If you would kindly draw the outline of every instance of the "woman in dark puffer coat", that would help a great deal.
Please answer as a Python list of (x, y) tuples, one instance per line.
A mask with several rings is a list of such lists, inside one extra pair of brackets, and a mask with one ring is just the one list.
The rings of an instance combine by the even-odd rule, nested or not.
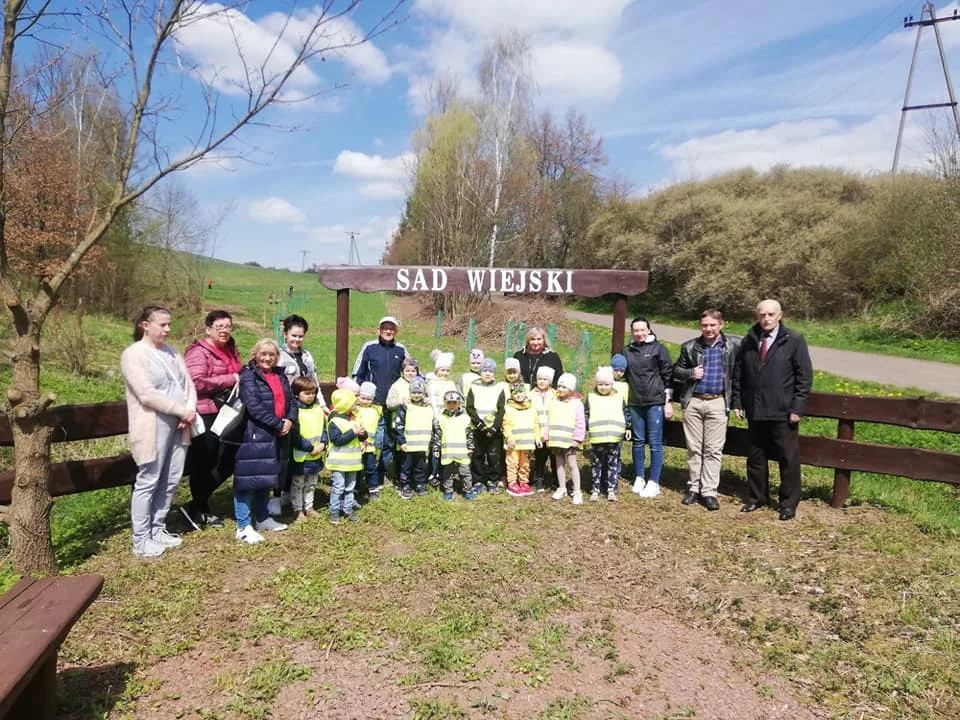
[[(237, 524), (236, 539), (249, 544), (261, 543), (264, 539), (258, 531), (286, 531), (287, 526), (270, 518), (267, 507), (270, 490), (276, 487), (283, 474), (287, 453), (284, 440), (293, 428), (296, 416), (296, 409), (288, 382), (281, 367), (276, 367), (279, 357), (279, 346), (271, 339), (264, 339), (257, 342), (252, 351), (250, 363), (240, 372), (240, 395), (246, 414), (242, 443), (238, 451), (234, 476), (234, 505)], [(251, 523), (251, 511), (254, 517), (255, 525)]]

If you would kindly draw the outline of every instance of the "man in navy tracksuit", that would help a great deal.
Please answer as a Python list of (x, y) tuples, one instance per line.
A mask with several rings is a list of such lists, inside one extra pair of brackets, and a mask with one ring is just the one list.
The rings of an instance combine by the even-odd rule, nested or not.
[(392, 421), (386, 409), (386, 396), (391, 386), (401, 375), (403, 361), (407, 354), (404, 345), (396, 341), (399, 323), (395, 317), (385, 316), (378, 322), (379, 334), (377, 339), (365, 343), (357, 357), (352, 373), (356, 383), (371, 382), (376, 385), (376, 393), (374, 403), (384, 408), (381, 422), (383, 433), (378, 429), (378, 434), (384, 437), (380, 461), (383, 473), (397, 477), (393, 470), (393, 455)]

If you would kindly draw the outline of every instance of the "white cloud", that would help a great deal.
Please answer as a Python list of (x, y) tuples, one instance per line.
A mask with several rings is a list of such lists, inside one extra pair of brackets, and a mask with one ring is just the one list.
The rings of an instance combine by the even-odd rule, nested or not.
[[(862, 172), (889, 171), (893, 156), (899, 113), (887, 113), (858, 124), (845, 125), (834, 119), (820, 119), (781, 123), (769, 127), (744, 130), (730, 130), (654, 148), (669, 164), (674, 177), (680, 179), (694, 176), (709, 176), (729, 170), (748, 166), (762, 172), (778, 164), (833, 167)], [(901, 168), (922, 168), (924, 140), (922, 130), (915, 126), (905, 134), (904, 144), (905, 150), (901, 157)]]
[(609, 100), (616, 96), (622, 82), (622, 69), (619, 61), (613, 54), (601, 47), (570, 42), (559, 42), (535, 47), (531, 51), (533, 73), (542, 91), (549, 96), (558, 95), (586, 100)]
[[(235, 7), (211, 2), (199, 4), (175, 32), (174, 37), (179, 64), (224, 94), (240, 96), (246, 95), (251, 84), (256, 91), (264, 84), (269, 88), (276, 85), (285, 69), (296, 62), (298, 50), (317, 15), (317, 10), (301, 12), (292, 17), (279, 13), (272, 13), (256, 21)], [(384, 54), (370, 41), (354, 47), (335, 49), (320, 56), (336, 58), (357, 72), (360, 77), (369, 82), (383, 82), (390, 77), (391, 71)], [(312, 43), (312, 48), (334, 47), (355, 42), (363, 36), (363, 31), (347, 17), (331, 18), (324, 23)], [(287, 81), (283, 97), (287, 100), (301, 100), (333, 84), (332, 80), (323, 80), (308, 63), (298, 67)]]
[(306, 216), (294, 205), (285, 199), (273, 196), (255, 202), (248, 208), (248, 216), (254, 221), (266, 224), (281, 224), (302, 225), (306, 220)]
[(334, 173), (360, 179), (374, 181), (399, 181), (407, 178), (415, 162), (415, 157), (413, 153), (404, 153), (391, 157), (386, 157), (348, 150), (344, 150), (339, 153), (334, 164)]

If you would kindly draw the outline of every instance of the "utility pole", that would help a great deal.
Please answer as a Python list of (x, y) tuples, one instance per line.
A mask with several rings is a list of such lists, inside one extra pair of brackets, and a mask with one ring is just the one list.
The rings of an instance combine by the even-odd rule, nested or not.
[(350, 239), (350, 243), (348, 265), (362, 265), (356, 238), (359, 237), (359, 233), (352, 231), (346, 231), (346, 233)]
[[(948, 68), (942, 39), (938, 26), (941, 22), (960, 20), (960, 15), (956, 9), (952, 15), (940, 18), (936, 16), (934, 4), (928, 0), (922, 8), (919, 20), (914, 21), (913, 16), (904, 17), (904, 28), (917, 27), (917, 33), (910, 67), (907, 80), (904, 102), (902, 109), (892, 168), (893, 173), (897, 172), (901, 147), (907, 112), (912, 110), (942, 108), (947, 107), (951, 108), (958, 137), (960, 137), (960, 115), (958, 111), (957, 102)], [(917, 59), (922, 30), (927, 26), (933, 27), (938, 48), (942, 68), (950, 102), (915, 105), (909, 105), (912, 82)], [(924, 15), (930, 15), (926, 20)]]
[(305, 250), (301, 250), (302, 257), (301, 268), (301, 272), (302, 274), (305, 270), (306, 259), (309, 254), (310, 254), (309, 251)]

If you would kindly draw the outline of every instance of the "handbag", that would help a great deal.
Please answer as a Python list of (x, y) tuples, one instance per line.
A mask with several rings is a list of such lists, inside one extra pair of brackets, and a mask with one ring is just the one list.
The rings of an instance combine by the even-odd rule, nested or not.
[(244, 412), (242, 401), (239, 396), (239, 381), (230, 392), (226, 400), (220, 408), (216, 417), (209, 430), (216, 435), (222, 437), (238, 427), (243, 418)]
[(198, 437), (206, 432), (206, 427), (202, 416), (196, 412), (194, 421), (190, 427), (190, 437), (194, 438)]

